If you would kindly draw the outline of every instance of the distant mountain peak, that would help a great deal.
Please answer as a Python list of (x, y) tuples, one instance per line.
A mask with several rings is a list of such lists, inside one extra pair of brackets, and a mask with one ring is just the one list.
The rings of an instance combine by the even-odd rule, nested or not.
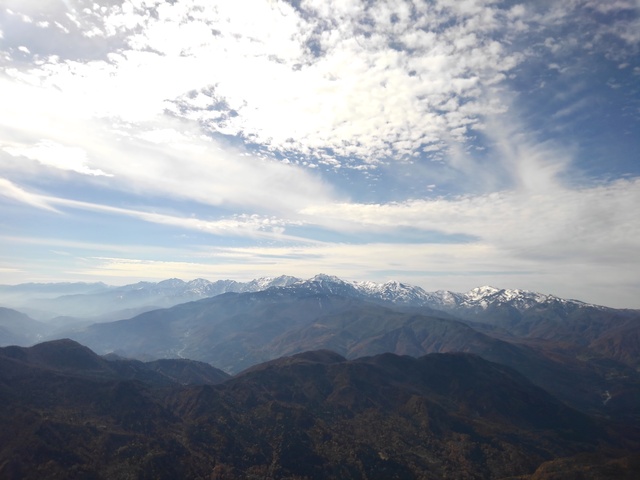
[(473, 289), (469, 291), (466, 295), (470, 297), (474, 296), (475, 297), (485, 297), (488, 295), (493, 295), (504, 290), (491, 286), (481, 286)]
[(336, 276), (335, 276), (322, 273), (316, 275), (309, 280), (307, 281), (316, 282), (330, 282), (344, 284), (348, 283)]
[(232, 280), (218, 280), (212, 282), (203, 278), (197, 278), (186, 282), (180, 279), (172, 278), (157, 282), (144, 281), (119, 287), (110, 287), (103, 284), (66, 284), (20, 285), (0, 288), (0, 303), (7, 307), (21, 310), (39, 320), (46, 320), (56, 317), (74, 317), (82, 319), (92, 317), (123, 319), (125, 314), (159, 308), (167, 308), (178, 304), (204, 299), (231, 292), (239, 293), (256, 292), (272, 289), (288, 289), (289, 294), (296, 290), (301, 293), (338, 295), (387, 304), (429, 308), (459, 314), (464, 310), (477, 312), (498, 307), (504, 307), (522, 312), (531, 308), (552, 307), (566, 312), (584, 307), (606, 308), (544, 294), (518, 289), (505, 289), (487, 285), (476, 287), (464, 293), (443, 290), (428, 292), (420, 287), (395, 280), (379, 283), (372, 281), (350, 281), (325, 273), (320, 273), (306, 280), (286, 275), (261, 277), (247, 282)]
[(187, 283), (180, 279), (176, 278), (172, 278), (158, 282), (157, 286), (170, 287), (174, 287), (186, 285), (184, 284)]
[(301, 281), (300, 279), (295, 277), (285, 275), (281, 275), (277, 277), (261, 277), (257, 279), (252, 280), (244, 284), (245, 286), (241, 289), (244, 291), (255, 291), (264, 290), (268, 288), (275, 287), (285, 287), (296, 283)]
[(574, 300), (565, 299), (548, 294), (544, 294), (532, 291), (519, 289), (502, 289), (490, 286), (480, 286), (462, 294), (444, 291), (435, 292), (440, 302), (440, 306), (444, 308), (460, 308), (483, 309), (499, 306), (508, 306), (521, 312), (535, 307), (555, 305), (560, 308), (569, 309), (581, 307), (606, 308)]

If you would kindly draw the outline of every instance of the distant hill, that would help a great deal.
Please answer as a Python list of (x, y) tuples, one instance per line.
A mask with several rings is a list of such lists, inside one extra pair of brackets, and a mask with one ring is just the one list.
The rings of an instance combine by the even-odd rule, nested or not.
[(32, 371), (67, 376), (106, 380), (137, 380), (156, 385), (173, 385), (218, 384), (229, 378), (227, 374), (205, 363), (181, 359), (168, 359), (148, 363), (122, 358), (109, 359), (99, 356), (87, 347), (69, 339), (63, 339), (38, 344), (28, 348), (15, 346), (0, 348), (0, 361), (2, 373), (7, 379), (20, 378), (25, 372)]
[(96, 317), (96, 321), (106, 321), (123, 318), (121, 313), (130, 310), (148, 310), (150, 305), (155, 308), (168, 307), (181, 303), (211, 297), (228, 292), (258, 291), (275, 286), (285, 286), (299, 280), (293, 277), (282, 276), (275, 278), (262, 278), (243, 283), (230, 280), (221, 280), (214, 282), (202, 279), (197, 279), (187, 282), (177, 279), (170, 279), (159, 282), (142, 282), (118, 287), (106, 285), (102, 283), (90, 284), (78, 283), (24, 284), (12, 286), (0, 285), (0, 303), (21, 310), (33, 312), (35, 316), (39, 315), (48, 320), (52, 318), (63, 316), (81, 319)]
[(0, 307), (0, 345), (10, 345), (14, 344), (21, 345), (29, 345), (41, 340), (52, 331), (52, 328), (41, 322), (36, 321), (24, 313), (8, 308)]
[(57, 478), (145, 478), (164, 479), (187, 478), (340, 479), (363, 478), (528, 478), (571, 465), (574, 470), (602, 464), (617, 475), (632, 475), (638, 431), (596, 419), (569, 408), (513, 370), (469, 354), (433, 354), (418, 358), (386, 354), (350, 360), (330, 351), (306, 352), (255, 366), (218, 385), (159, 384), (145, 379), (130, 380), (104, 374), (110, 363), (73, 341), (58, 341), (27, 349), (16, 347), (0, 349), (0, 477), (28, 479)]

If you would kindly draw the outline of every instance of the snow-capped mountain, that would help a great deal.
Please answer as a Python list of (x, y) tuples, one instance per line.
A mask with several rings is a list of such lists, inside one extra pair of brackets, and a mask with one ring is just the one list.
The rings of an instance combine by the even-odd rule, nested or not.
[(399, 305), (428, 307), (446, 311), (463, 309), (467, 310), (480, 311), (496, 307), (509, 307), (520, 311), (524, 311), (539, 306), (553, 306), (567, 308), (588, 307), (603, 308), (575, 300), (567, 300), (551, 295), (517, 289), (501, 289), (489, 286), (481, 286), (464, 293), (441, 290), (429, 293), (420, 287), (395, 281), (380, 283), (369, 281), (346, 281), (331, 275), (320, 274), (307, 280), (301, 280), (288, 284), (287, 288), (312, 293), (322, 293), (349, 296), (375, 301), (381, 301)]
[[(286, 289), (308, 294), (333, 294), (400, 306), (426, 307), (459, 315), (491, 312), (497, 308), (506, 309), (516, 312), (523, 312), (538, 307), (550, 308), (567, 313), (576, 309), (586, 307), (601, 308), (573, 300), (566, 300), (550, 295), (516, 289), (500, 289), (488, 286), (477, 287), (465, 293), (442, 290), (429, 293), (420, 287), (395, 281), (380, 283), (369, 281), (347, 281), (331, 275), (319, 274), (306, 280), (290, 276), (264, 277), (245, 282), (230, 280), (211, 281), (200, 278), (188, 281), (173, 278), (158, 282), (143, 282), (117, 287), (100, 284), (86, 286), (86, 293), (80, 291), (56, 297), (51, 297), (52, 284), (34, 285), (24, 285), (25, 293), (20, 285), (5, 288), (12, 296), (6, 295), (0, 289), (0, 304), (18, 309), (28, 307), (30, 312), (49, 312), (49, 318), (58, 315), (85, 317), (101, 315), (107, 319), (114, 316), (110, 313), (165, 307), (211, 297), (230, 292), (239, 293), (256, 292), (271, 289)], [(41, 320), (46, 318), (34, 316)]]
[(240, 293), (245, 292), (253, 292), (265, 290), (272, 287), (286, 287), (300, 281), (300, 279), (295, 277), (284, 275), (276, 277), (262, 277), (245, 283), (239, 282), (235, 282), (237, 290), (233, 290), (229, 289), (228, 291), (236, 291)]
[(423, 305), (428, 304), (434, 300), (433, 294), (430, 294), (420, 287), (414, 286), (408, 284), (395, 281), (390, 281), (382, 284), (373, 282), (365, 281), (367, 282), (354, 282), (354, 286), (363, 294), (394, 303), (408, 305)]
[(482, 310), (499, 306), (508, 306), (521, 312), (538, 306), (563, 306), (567, 308), (576, 307), (588, 307), (603, 308), (575, 300), (569, 300), (550, 295), (518, 289), (501, 289), (490, 286), (481, 286), (464, 293), (458, 293), (446, 291), (435, 292), (434, 298), (438, 298), (433, 305), (439, 304), (442, 308), (450, 308), (455, 307)]
[(334, 276), (323, 274), (319, 274), (307, 280), (299, 280), (288, 285), (287, 289), (309, 294), (316, 294), (320, 293), (338, 295), (357, 298), (372, 301), (390, 303), (405, 306), (428, 306), (432, 298), (432, 294), (427, 293), (420, 287), (394, 281), (379, 283), (368, 281), (346, 281)]
[(286, 290), (293, 291), (298, 291), (302, 293), (321, 294), (330, 294), (351, 297), (362, 297), (361, 293), (355, 286), (353, 282), (345, 281), (335, 276), (323, 274), (319, 274), (307, 280), (300, 280), (288, 286)]
[[(109, 286), (102, 284), (61, 284), (61, 288), (53, 288), (58, 284), (26, 284), (0, 288), (0, 305), (8, 306), (28, 313), (38, 320), (48, 320), (57, 316), (66, 316), (83, 318), (100, 316), (102, 321), (106, 321), (124, 318), (143, 311), (207, 298), (230, 292), (240, 293), (261, 291), (273, 287), (283, 287), (301, 280), (288, 276), (258, 278), (249, 282), (240, 282), (233, 280), (218, 280), (214, 282), (200, 278), (188, 282), (175, 278), (154, 282), (145, 281), (122, 286)], [(51, 294), (58, 290), (65, 293), (58, 295)]]

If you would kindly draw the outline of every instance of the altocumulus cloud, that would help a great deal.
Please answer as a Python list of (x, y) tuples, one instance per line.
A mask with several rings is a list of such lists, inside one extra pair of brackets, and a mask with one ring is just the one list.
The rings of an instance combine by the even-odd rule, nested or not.
[[(468, 289), (482, 282), (542, 290), (607, 303), (636, 306), (640, 228), (632, 207), (640, 200), (637, 159), (640, 101), (638, 97), (639, 5), (633, 1), (506, 2), (495, 0), (375, 1), (338, 0), (221, 2), (198, 0), (47, 1), (6, 0), (0, 8), (0, 92), (3, 107), (0, 116), (1, 223), (12, 230), (2, 241), (13, 250), (19, 239), (38, 238), (70, 246), (46, 273), (34, 263), (4, 257), (3, 277), (8, 281), (52, 277), (90, 278), (106, 275), (125, 279), (183, 275), (245, 277), (286, 273), (301, 276), (327, 271), (351, 278), (381, 280), (405, 276), (429, 288)], [(114, 228), (107, 242), (97, 241), (89, 226), (104, 223)], [(50, 261), (44, 240), (23, 253)], [(149, 244), (149, 258), (141, 258), (139, 245)]]

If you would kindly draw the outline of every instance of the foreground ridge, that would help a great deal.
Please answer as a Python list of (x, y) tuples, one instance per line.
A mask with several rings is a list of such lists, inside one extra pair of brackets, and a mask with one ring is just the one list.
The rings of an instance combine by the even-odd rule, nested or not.
[[(390, 353), (349, 360), (328, 350), (307, 352), (262, 363), (217, 385), (160, 384), (155, 377), (129, 379), (124, 367), (109, 377), (97, 366), (111, 364), (76, 342), (65, 340), (24, 348), (16, 347), (0, 348), (0, 377), (4, 402), (0, 423), (0, 475), (4, 478), (201, 478), (231, 479), (257, 477), (266, 479), (289, 478), (483, 478), (528, 477), (535, 472), (560, 464), (558, 471), (571, 471), (603, 462), (616, 478), (627, 478), (638, 458), (622, 445), (631, 445), (633, 434), (609, 429), (608, 424), (569, 408), (513, 370), (466, 353), (433, 354), (415, 358)], [(119, 360), (122, 366), (136, 367), (136, 361)]]

